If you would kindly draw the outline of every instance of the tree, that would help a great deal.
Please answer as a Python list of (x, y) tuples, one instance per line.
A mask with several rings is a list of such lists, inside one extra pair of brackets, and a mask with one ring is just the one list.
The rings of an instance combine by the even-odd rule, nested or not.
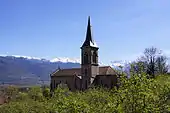
[(156, 61), (157, 63), (156, 68), (157, 66), (157, 73), (160, 74), (164, 74), (168, 72), (168, 65), (166, 63), (167, 58), (165, 56), (162, 56), (158, 57)]
[(28, 95), (30, 98), (36, 101), (40, 101), (44, 100), (42, 92), (42, 89), (40, 87), (36, 86), (34, 87), (33, 87), (29, 90)]
[(48, 100), (50, 97), (50, 89), (49, 88), (45, 88), (42, 92), (44, 97), (46, 97)]
[[(135, 71), (139, 73), (144, 72), (146, 72), (144, 73), (151, 75), (149, 76), (153, 78), (156, 76), (154, 75), (160, 74), (164, 74), (168, 72), (167, 60), (166, 56), (162, 55), (162, 51), (161, 51), (158, 49), (154, 47), (150, 47), (152, 48), (146, 48), (144, 51), (144, 55), (140, 57), (137, 61), (138, 62), (134, 62), (133, 65), (133, 69), (135, 66)], [(139, 68), (140, 66), (140, 70)]]
[(136, 74), (136, 73), (139, 74), (146, 73), (146, 63), (143, 61), (139, 60), (136, 62), (132, 62), (131, 65), (131, 71), (130, 69), (131, 73)]
[(158, 49), (154, 47), (150, 47), (152, 48), (146, 48), (144, 52), (144, 54), (146, 59), (147, 67), (146, 65), (147, 69), (147, 73), (150, 75), (152, 76), (150, 77), (154, 77), (155, 76), (156, 68), (156, 60), (158, 56), (160, 53)]
[(5, 94), (9, 100), (11, 100), (15, 99), (17, 94), (18, 94), (18, 88), (14, 86), (8, 86), (5, 90)]

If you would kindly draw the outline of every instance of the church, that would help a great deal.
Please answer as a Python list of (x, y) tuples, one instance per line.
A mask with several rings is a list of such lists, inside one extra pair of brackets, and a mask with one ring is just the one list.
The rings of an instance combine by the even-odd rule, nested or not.
[(117, 86), (118, 78), (118, 74), (112, 67), (108, 66), (99, 66), (98, 60), (99, 56), (98, 49), (99, 51), (99, 48), (93, 38), (92, 35), (90, 19), (90, 17), (88, 17), (88, 22), (86, 34), (86, 38), (82, 46), (81, 47), (81, 67), (79, 68), (63, 69), (59, 69), (54, 72), (50, 74), (51, 80), (51, 91), (55, 91), (53, 90), (60, 84), (67, 84), (68, 88), (72, 91), (81, 90), (85, 90), (92, 86), (103, 86), (109, 88), (113, 88), (111, 87)]

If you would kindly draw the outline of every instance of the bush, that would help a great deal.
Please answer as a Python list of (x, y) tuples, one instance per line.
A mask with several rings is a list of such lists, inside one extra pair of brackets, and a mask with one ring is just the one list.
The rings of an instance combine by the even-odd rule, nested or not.
[(120, 81), (121, 86), (118, 88), (114, 88), (110, 90), (101, 87), (99, 88), (91, 88), (83, 92), (79, 91), (75, 92), (70, 92), (67, 87), (63, 87), (59, 86), (54, 92), (52, 97), (49, 96), (50, 92), (48, 88), (42, 90), (38, 87), (34, 87), (27, 93), (18, 93), (18, 97), (17, 97), (16, 101), (11, 101), (10, 103), (0, 106), (0, 112), (3, 113), (57, 113), (55, 112), (62, 113), (151, 113), (166, 113), (170, 112), (170, 76), (164, 75), (160, 75), (153, 79), (148, 79), (147, 75), (143, 73), (144, 74), (134, 74), (129, 79), (124, 75), (120, 76)]
[(29, 98), (30, 98), (36, 101), (43, 101), (44, 99), (44, 97), (42, 93), (42, 89), (39, 87), (33, 87), (29, 90), (28, 94)]

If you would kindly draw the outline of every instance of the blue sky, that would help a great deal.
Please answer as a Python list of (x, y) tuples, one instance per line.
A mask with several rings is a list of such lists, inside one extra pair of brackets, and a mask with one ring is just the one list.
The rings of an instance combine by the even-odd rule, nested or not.
[(86, 0), (82, 1), (78, 0), (0, 0), (0, 54), (13, 55), (19, 55), (39, 57), (44, 58), (51, 59), (57, 57), (68, 57), (72, 58), (76, 57), (80, 57), (80, 47), (85, 39), (85, 35), (87, 23), (88, 16), (91, 16), (91, 21), (93, 32), (93, 36), (96, 42), (100, 48), (99, 49), (100, 61), (104, 63), (108, 63), (115, 60), (129, 60), (133, 59), (147, 47), (154, 46), (163, 50), (170, 54), (170, 0), (92, 0)]

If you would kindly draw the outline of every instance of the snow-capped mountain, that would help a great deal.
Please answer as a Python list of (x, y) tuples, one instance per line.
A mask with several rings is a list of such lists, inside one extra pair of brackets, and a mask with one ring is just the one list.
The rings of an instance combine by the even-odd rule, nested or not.
[(59, 67), (63, 69), (66, 68), (75, 68), (80, 67), (80, 64), (78, 63), (74, 63), (74, 62), (67, 59), (67, 61), (62, 60), (64, 59), (56, 60), (59, 62), (50, 62), (50, 60), (48, 60), (40, 58), (24, 56), (14, 55), (10, 56), (6, 55), (1, 55), (0, 58), (0, 85), (1, 83), (10, 84), (22, 84), (26, 85), (27, 84), (34, 85), (38, 83), (40, 79), (44, 81), (49, 81), (50, 73), (51, 73), (57, 69)]
[(116, 68), (122, 68), (123, 69), (129, 65), (132, 61), (120, 60), (118, 61), (111, 61), (110, 66)]
[[(57, 57), (50, 60), (48, 59), (41, 58), (28, 56), (14, 55), (9, 56), (7, 55), (0, 55), (0, 56), (7, 57), (22, 58), (30, 60), (36, 60), (45, 61), (53, 63), (57, 62), (68, 63), (81, 63), (81, 59), (80, 58), (76, 58), (62, 57)], [(105, 64), (101, 62), (99, 62), (100, 67), (101, 66), (104, 66)]]
[[(53, 63), (57, 62), (66, 63), (81, 63), (81, 62), (80, 58), (76, 58), (62, 57), (58, 57), (51, 59), (47, 59), (35, 57), (28, 56), (16, 55), (10, 55), (12, 56), (6, 55), (0, 55), (0, 56), (7, 57), (22, 58), (30, 60), (36, 60), (45, 61)], [(101, 62), (99, 62), (100, 67), (101, 66), (108, 65), (112, 67), (123, 67), (128, 64), (132, 62), (131, 61), (121, 60), (117, 61), (111, 61), (110, 64), (105, 64)]]
[(5, 57), (9, 57), (22, 58), (29, 59), (29, 60), (33, 59), (37, 60), (41, 60), (41, 58), (35, 57), (26, 56), (16, 55), (0, 55), (0, 56)]
[(0, 56), (5, 57), (11, 57), (18, 58), (22, 58), (30, 60), (34, 60), (47, 61), (54, 63), (56, 62), (60, 62), (67, 63), (67, 62), (74, 63), (80, 63), (80, 59), (79, 58), (75, 58), (61, 57), (57, 57), (53, 59), (48, 60), (50, 59), (48, 59), (35, 57), (28, 56), (16, 55), (9, 55), (11, 56), (7, 55), (0, 55)]
[(114, 66), (118, 67), (122, 66), (122, 67), (126, 64), (130, 63), (130, 61), (127, 61), (123, 60), (125, 61), (121, 60), (119, 61), (111, 61), (111, 66), (113, 66), (114, 68)]
[(63, 63), (69, 62), (76, 63), (80, 63), (80, 59), (78, 58), (74, 58), (62, 57), (59, 57), (55, 58), (49, 61), (52, 62), (65, 62)]
[[(66, 68), (75, 68), (80, 67), (80, 59), (78, 58), (66, 58), (58, 57), (51, 60), (41, 58), (25, 56), (15, 55), (10, 55), (12, 56), (6, 55), (0, 55), (0, 85), (1, 83), (10, 84), (25, 84), (23, 85), (30, 84), (34, 85), (38, 83), (39, 83), (39, 79), (43, 80), (44, 81), (49, 81), (49, 75), (59, 67), (63, 69)], [(99, 62), (99, 65), (101, 66), (105, 65), (103, 63)]]

